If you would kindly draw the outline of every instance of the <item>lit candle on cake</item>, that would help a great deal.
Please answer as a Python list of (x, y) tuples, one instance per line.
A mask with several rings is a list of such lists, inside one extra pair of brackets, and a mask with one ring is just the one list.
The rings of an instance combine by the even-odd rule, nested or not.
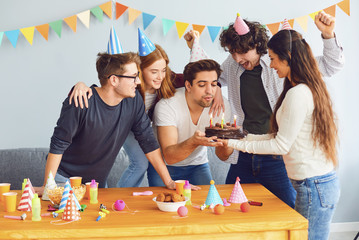
[(212, 128), (213, 124), (213, 116), (211, 112), (210, 117), (210, 128)]
[(238, 116), (234, 115), (234, 127), (236, 127), (236, 121), (237, 117)]
[(222, 113), (221, 127), (223, 130), (224, 124), (224, 113)]

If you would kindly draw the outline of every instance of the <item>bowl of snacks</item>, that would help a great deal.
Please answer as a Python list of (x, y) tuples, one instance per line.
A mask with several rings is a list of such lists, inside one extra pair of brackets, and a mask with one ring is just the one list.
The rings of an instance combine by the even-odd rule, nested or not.
[[(65, 183), (59, 183), (56, 185), (58, 186), (53, 189), (49, 189), (48, 192), (48, 196), (52, 204), (57, 205), (59, 205), (61, 201), (62, 196), (64, 189)], [(83, 198), (85, 194), (86, 190), (86, 186), (84, 184), (80, 184), (82, 185), (76, 187), (72, 187), (73, 190), (76, 197), (78, 201), (81, 201)]]
[(168, 193), (164, 192), (166, 193), (161, 193), (156, 196), (158, 197), (153, 198), (153, 201), (156, 203), (159, 210), (166, 212), (176, 212), (179, 207), (184, 206), (185, 206), (187, 200), (188, 200), (186, 196), (185, 198), (182, 194), (180, 195), (176, 193)]

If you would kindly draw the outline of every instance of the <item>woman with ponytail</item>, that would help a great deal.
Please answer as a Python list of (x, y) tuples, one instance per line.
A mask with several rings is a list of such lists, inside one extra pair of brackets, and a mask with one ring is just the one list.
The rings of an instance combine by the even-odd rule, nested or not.
[(222, 140), (227, 146), (244, 152), (260, 154), (272, 154), (283, 155), (287, 172), (293, 186), (297, 193), (295, 205), (295, 209), (309, 221), (309, 240), (328, 239), (331, 220), (340, 195), (339, 182), (335, 169), (337, 165), (337, 155), (338, 131), (331, 99), (315, 58), (310, 47), (298, 32), (291, 30), (281, 30), (268, 41), (269, 56), (271, 60), (270, 67), (276, 70), (279, 77), (284, 79), (284, 89), (277, 102), (271, 121), (271, 134), (261, 135), (255, 135), (249, 134), (244, 140)]

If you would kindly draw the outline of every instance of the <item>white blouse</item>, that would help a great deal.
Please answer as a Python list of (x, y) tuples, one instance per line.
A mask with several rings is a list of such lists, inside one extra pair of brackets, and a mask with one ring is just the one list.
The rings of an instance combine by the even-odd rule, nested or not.
[(259, 154), (264, 154), (283, 155), (284, 160), (289, 178), (296, 180), (301, 180), (315, 176), (319, 176), (327, 173), (333, 170), (334, 166), (330, 160), (326, 158), (324, 153), (317, 145), (316, 148), (311, 134), (313, 126), (312, 122), (312, 118), (314, 107), (313, 97), (310, 89), (304, 84), (299, 84), (288, 91), (277, 113), (276, 117), (278, 125), (278, 131), (276, 136), (268, 134), (264, 135), (255, 135), (249, 134), (245, 139), (239, 140), (229, 140), (228, 145), (233, 148), (242, 151)]

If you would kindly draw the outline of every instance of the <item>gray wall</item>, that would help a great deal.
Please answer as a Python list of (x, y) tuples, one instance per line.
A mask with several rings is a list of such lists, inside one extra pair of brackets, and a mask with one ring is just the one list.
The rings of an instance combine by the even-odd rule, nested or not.
[[(133, 24), (128, 25), (127, 12), (118, 20), (111, 20), (105, 17), (102, 23), (91, 16), (90, 29), (85, 28), (78, 20), (77, 33), (73, 32), (64, 22), (61, 39), (50, 29), (48, 43), (36, 30), (32, 47), (20, 33), (17, 48), (13, 48), (9, 40), (4, 36), (0, 49), (0, 76), (2, 88), (0, 98), (0, 149), (31, 147), (48, 147), (50, 138), (61, 108), (61, 103), (74, 83), (83, 81), (89, 84), (98, 82), (95, 67), (96, 53), (106, 50), (110, 26), (114, 25), (125, 51), (137, 51), (137, 27), (142, 27), (141, 15)], [(122, 4), (158, 16), (145, 31), (152, 41), (164, 47), (170, 57), (172, 70), (180, 73), (190, 57), (184, 39), (179, 39), (174, 26), (165, 38), (162, 33), (161, 19), (166, 18), (178, 21), (205, 25), (224, 26), (235, 19), (236, 13), (240, 12), (244, 18), (269, 23), (302, 16), (339, 2), (339, 0), (316, 1), (308, 0), (297, 1), (279, 0), (272, 1), (258, 0), (253, 5), (251, 1), (228, 0), (226, 1), (192, 0), (171, 1), (121, 0)], [(359, 96), (357, 92), (359, 83), (356, 71), (357, 63), (355, 59), (359, 54), (358, 44), (359, 40), (358, 28), (359, 18), (358, 14), (359, 6), (358, 1), (351, 1), (351, 16), (349, 17), (337, 7), (336, 33), (345, 50), (346, 64), (344, 70), (327, 81), (339, 119), (340, 129), (340, 166), (339, 171), (342, 189), (342, 196), (333, 222), (342, 222), (359, 221), (358, 209), (356, 201), (359, 197), (359, 182), (357, 178), (359, 166), (357, 146), (359, 129), (357, 122), (359, 118), (358, 106)], [(26, 1), (0, 1), (0, 31), (5, 31), (38, 25), (61, 19), (91, 8), (105, 2), (104, 0), (87, 1), (83, 0), (72, 1), (68, 0), (56, 1), (42, 0)], [(219, 62), (223, 61), (227, 55), (219, 46), (218, 37), (213, 44), (206, 29), (200, 40), (208, 54)], [(307, 32), (303, 34), (317, 55), (323, 50), (319, 33), (310, 18)], [(301, 28), (295, 23), (295, 29), (302, 32)]]

